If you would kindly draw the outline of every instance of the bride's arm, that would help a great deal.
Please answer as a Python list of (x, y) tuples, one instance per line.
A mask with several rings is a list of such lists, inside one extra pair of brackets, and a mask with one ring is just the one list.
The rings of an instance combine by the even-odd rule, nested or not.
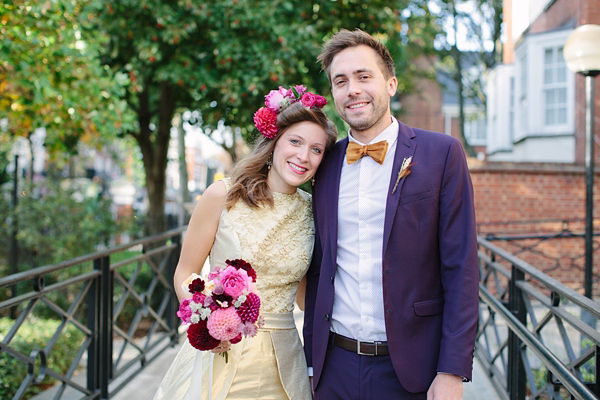
[(306, 285), (307, 281), (306, 274), (299, 283), (296, 294), (296, 302), (300, 310), (304, 311), (305, 301)]
[(208, 256), (214, 241), (220, 218), (227, 194), (225, 184), (220, 181), (214, 183), (208, 187), (196, 205), (191, 217), (187, 230), (184, 237), (180, 258), (174, 276), (174, 285), (178, 299), (180, 300), (186, 296), (180, 285), (193, 273), (200, 274), (203, 265)]

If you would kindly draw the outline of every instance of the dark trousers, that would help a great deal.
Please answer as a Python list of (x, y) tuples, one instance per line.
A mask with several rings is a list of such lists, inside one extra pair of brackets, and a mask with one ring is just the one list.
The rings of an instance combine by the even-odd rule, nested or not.
[(315, 393), (314, 400), (332, 400), (336, 399), (345, 400), (426, 400), (426, 392), (416, 393), (411, 393), (405, 390), (398, 379), (393, 367), (390, 356), (371, 356), (359, 355), (354, 352), (329, 344), (322, 373)]

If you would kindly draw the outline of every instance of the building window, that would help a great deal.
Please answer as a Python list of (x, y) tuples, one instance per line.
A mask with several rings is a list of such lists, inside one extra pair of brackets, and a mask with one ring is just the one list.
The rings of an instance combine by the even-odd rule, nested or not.
[(509, 93), (509, 134), (510, 144), (514, 143), (515, 133), (515, 80), (514, 76), (510, 76)]
[(527, 54), (524, 54), (520, 59), (520, 110), (520, 114), (521, 130), (525, 133), (528, 129), (528, 119), (529, 117), (527, 107)]
[(544, 121), (546, 126), (567, 124), (567, 74), (565, 61), (562, 55), (563, 51), (563, 47), (553, 47), (551, 48), (546, 48), (544, 52), (544, 84), (543, 88), (544, 94), (544, 113), (545, 117)]

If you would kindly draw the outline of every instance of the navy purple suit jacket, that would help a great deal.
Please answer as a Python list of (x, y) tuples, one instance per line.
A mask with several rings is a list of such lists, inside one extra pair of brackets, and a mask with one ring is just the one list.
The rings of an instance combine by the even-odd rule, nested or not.
[[(412, 128), (400, 123), (398, 138), (386, 206), (383, 249), (383, 291), (387, 340), (394, 369), (403, 387), (411, 392), (427, 391), (437, 372), (447, 372), (471, 379), (473, 354), (478, 312), (478, 274), (476, 232), (472, 185), (463, 150), (458, 140), (446, 135)], [(312, 262), (307, 275), (306, 307), (304, 329), (304, 346), (308, 365), (313, 367), (314, 387), (318, 385), (324, 363), (330, 328), (336, 270), (338, 197), (341, 171), (348, 142), (347, 138), (338, 142), (322, 163), (315, 178), (316, 182), (313, 188), (313, 206), (315, 225), (315, 244)], [(411, 155), (413, 164), (410, 175), (401, 179), (394, 194), (391, 193), (403, 160)]]

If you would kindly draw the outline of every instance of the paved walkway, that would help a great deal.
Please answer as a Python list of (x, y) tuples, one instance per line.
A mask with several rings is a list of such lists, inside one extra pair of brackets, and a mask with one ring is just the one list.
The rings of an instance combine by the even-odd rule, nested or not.
[[(157, 388), (163, 376), (177, 353), (179, 346), (175, 348), (170, 348), (150, 364), (131, 382), (120, 391), (112, 399), (117, 400), (152, 399)], [(477, 360), (474, 361), (473, 382), (464, 384), (464, 391), (463, 400), (500, 400), (493, 387), (487, 378), (482, 368)]]
[[(135, 378), (127, 385), (120, 390), (111, 400), (152, 399), (163, 377), (176, 355), (180, 346), (173, 348), (169, 348), (162, 353), (158, 358), (153, 361)], [(477, 360), (474, 360), (473, 382), (464, 384), (464, 393), (463, 400), (500, 400), (489, 380), (487, 378), (483, 369)], [(302, 313), (296, 310), (295, 314), (297, 327), (300, 329), (302, 325)]]

